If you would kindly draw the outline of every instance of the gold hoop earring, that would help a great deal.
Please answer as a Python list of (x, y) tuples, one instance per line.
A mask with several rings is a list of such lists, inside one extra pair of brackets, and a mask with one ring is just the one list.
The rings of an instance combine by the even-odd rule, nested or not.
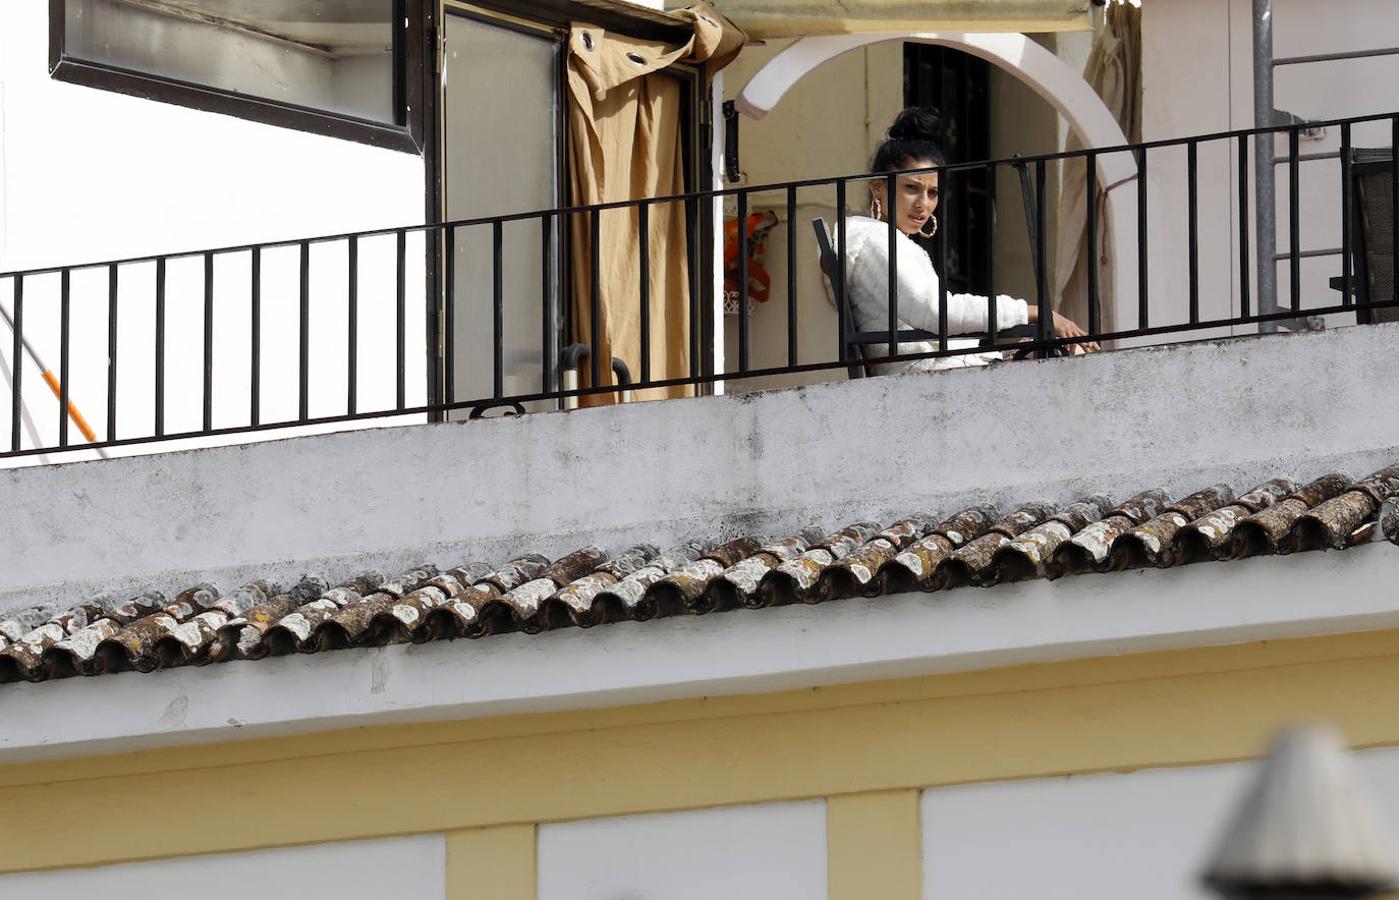
[(881, 201), (876, 197), (872, 197), (870, 207), (870, 215), (872, 219), (881, 220), (883, 217), (883, 210)]
[(938, 221), (936, 216), (930, 216), (929, 220), (932, 226), (932, 231), (926, 231), (920, 228), (920, 234), (921, 234), (928, 238), (932, 238), (937, 234), (938, 228)]

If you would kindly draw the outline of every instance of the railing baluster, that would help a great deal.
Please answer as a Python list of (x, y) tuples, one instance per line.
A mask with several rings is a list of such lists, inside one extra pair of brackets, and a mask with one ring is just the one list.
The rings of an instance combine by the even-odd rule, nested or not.
[(1250, 315), (1250, 274), (1249, 229), (1250, 215), (1248, 177), (1249, 166), (1248, 159), (1248, 136), (1240, 135), (1237, 140), (1238, 168), (1238, 213), (1239, 235), (1239, 284), (1240, 314), (1244, 318)]
[(155, 372), (154, 397), (155, 437), (164, 436), (165, 350), (165, 326), (166, 322), (165, 301), (166, 277), (166, 257), (159, 257), (156, 261), (155, 344)]
[(651, 364), (650, 277), (650, 236), (649, 205), (644, 201), (638, 205), (640, 331), (640, 346), (639, 377), (642, 384), (648, 383), (651, 378)]
[(589, 357), (590, 387), (598, 387), (601, 383), (601, 316), (600, 307), (601, 297), (600, 210), (594, 209), (590, 211), (589, 223), (590, 277), (590, 352)]
[(1142, 148), (1137, 151), (1138, 167), (1137, 189), (1138, 205), (1138, 329), (1149, 328), (1149, 309), (1148, 305), (1149, 283), (1148, 198), (1147, 171), (1147, 150)]
[(498, 399), (504, 396), (503, 302), (503, 224), (499, 219), (492, 223), (493, 329), (493, 397)]
[(998, 169), (995, 163), (987, 166), (986, 193), (988, 215), (985, 228), (987, 263), (988, 330), (991, 342), (995, 343), (998, 332), (998, 304), (996, 292), (996, 273), (997, 251), (996, 232), (998, 215), (997, 184)]
[(547, 214), (541, 216), (541, 319), (542, 391), (547, 392), (553, 390), (554, 378), (554, 362), (556, 354), (556, 343), (554, 338), (553, 291), (552, 265), (553, 253), (552, 217)]
[(833, 275), (833, 284), (837, 305), (838, 360), (845, 362), (848, 357), (847, 347), (846, 318), (847, 290), (845, 274), (847, 245), (846, 210), (846, 178), (836, 179), (835, 194), (836, 209), (835, 213), (837, 237), (836, 262), (836, 271)]
[(1038, 321), (1041, 341), (1057, 336), (1053, 327), (1053, 312), (1047, 284), (1046, 221), (1046, 167), (1044, 159), (1038, 159), (1035, 164), (1035, 275), (1038, 310)]
[(787, 321), (788, 365), (794, 367), (799, 364), (798, 317), (796, 221), (797, 215), (797, 192), (795, 187), (789, 185), (786, 191), (787, 245)]
[(303, 240), (300, 245), (299, 272), (299, 340), (298, 421), (303, 421), (309, 418), (309, 290), (309, 243)]
[(896, 335), (898, 328), (898, 240), (899, 232), (897, 228), (897, 177), (891, 173), (885, 177), (886, 198), (885, 207), (888, 253), (887, 270), (888, 291), (887, 298), (887, 325), (888, 329), (887, 354), (891, 358), (898, 354)]
[[(1391, 216), (1399, 219), (1399, 116), (1395, 116), (1391, 122)], [(1392, 259), (1396, 268), (1392, 284), (1393, 294), (1389, 300), (1399, 303), (1399, 221), (1391, 227), (1392, 242), (1391, 247)]]
[(406, 406), (406, 289), (405, 285), (406, 273), (406, 232), (400, 229), (396, 232), (395, 299), (396, 321), (395, 363), (396, 367), (396, 409), (403, 410)]
[(70, 269), (64, 267), (60, 274), (60, 328), (59, 409), (59, 448), (67, 447), (69, 442), (69, 395), (70, 346), (71, 298)]
[(1299, 200), (1300, 178), (1298, 157), (1300, 132), (1297, 126), (1289, 128), (1289, 183), (1290, 291), (1291, 307), (1294, 312), (1301, 309), (1300, 238), (1300, 204)]
[(1351, 305), (1353, 292), (1368, 291), (1368, 286), (1353, 285), (1351, 260), (1352, 232), (1351, 224), (1352, 206), (1351, 187), (1352, 183), (1351, 166), (1351, 132), (1349, 124), (1342, 124), (1340, 138), (1341, 215), (1342, 221), (1341, 272), (1342, 305)]
[(1199, 298), (1199, 245), (1198, 222), (1198, 142), (1192, 141), (1187, 144), (1188, 235), (1189, 322), (1196, 325), (1200, 320)]
[(359, 330), (358, 315), (358, 237), (352, 234), (348, 240), (347, 257), (347, 415), (354, 415), (358, 412), (357, 405), (357, 382), (358, 334)]
[(109, 264), (108, 269), (108, 361), (107, 384), (107, 442), (116, 441), (117, 406), (118, 324), (118, 309), (119, 277), (117, 264)]
[[(939, 262), (938, 281), (938, 349), (945, 352), (948, 348), (948, 310), (947, 306), (948, 254), (946, 234), (937, 236)], [(950, 193), (947, 187), (949, 176), (948, 170), (942, 169), (937, 174), (939, 185), (939, 197), (945, 192)]]
[(18, 453), (21, 448), (21, 436), (23, 353), (24, 274), (14, 276), (13, 285), (13, 334), (11, 364), (12, 377), (11, 444), (12, 452)]
[(1099, 293), (1098, 198), (1097, 153), (1089, 152), (1085, 158), (1085, 191), (1087, 238), (1087, 258), (1085, 267), (1087, 279), (1087, 326), (1090, 334), (1095, 335), (1101, 333), (1101, 318)]
[(701, 238), (699, 226), (698, 200), (692, 196), (684, 199), (684, 208), (687, 225), (687, 265), (689, 304), (689, 365), (688, 374), (692, 377), (698, 377), (702, 372), (702, 365), (700, 345), (702, 323), (700, 305), (700, 262), (699, 245)]
[(214, 261), (212, 252), (205, 252), (204, 257), (203, 364), (203, 431), (212, 431), (214, 330), (213, 326), (214, 308)]
[(449, 405), (455, 403), (455, 343), (456, 331), (455, 322), (456, 316), (455, 304), (457, 242), (456, 241), (456, 226), (450, 226), (446, 229), (445, 252), (446, 257), (445, 268), (444, 325), (442, 338), (444, 375), (444, 401)]
[(748, 196), (746, 191), (740, 190), (737, 196), (738, 254), (738, 272), (739, 290), (737, 302), (738, 336), (739, 343), (738, 362), (738, 372), (745, 375), (749, 369), (749, 330), (750, 326), (748, 312), (749, 287), (748, 282), (749, 274), (747, 222), (748, 216)]
[(250, 320), (250, 422), (253, 427), (260, 425), (260, 366), (261, 332), (261, 247), (255, 246), (251, 249), (250, 298), (251, 311)]

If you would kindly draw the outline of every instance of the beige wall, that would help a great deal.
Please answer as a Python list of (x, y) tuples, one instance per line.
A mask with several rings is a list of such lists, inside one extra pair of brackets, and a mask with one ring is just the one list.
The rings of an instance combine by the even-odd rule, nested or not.
[[(747, 185), (864, 173), (885, 128), (903, 105), (902, 44), (890, 42), (851, 52), (809, 73), (763, 120), (742, 119), (740, 161)], [(810, 222), (816, 215), (834, 221), (834, 187), (826, 186), (799, 190), (796, 223), (799, 363), (833, 360), (837, 342), (835, 311), (820, 277)], [(1055, 151), (1060, 145), (1061, 124), (1055, 111), (1010, 73), (992, 69), (992, 154), (997, 157)], [(774, 283), (770, 301), (756, 306), (750, 321), (750, 369), (787, 365), (787, 230), (785, 192), (755, 191), (749, 198), (750, 211), (773, 210), (780, 219), (768, 242), (766, 268)], [(998, 288), (1004, 292), (1032, 298), (1034, 283), (1018, 179), (1007, 169), (998, 180)], [(726, 97), (732, 98), (765, 63), (787, 45), (784, 41), (746, 49), (724, 75)], [(845, 377), (843, 369), (798, 376), (747, 379), (729, 383), (728, 390), (755, 390)], [(738, 323), (735, 316), (725, 319), (728, 370), (738, 367)], [(867, 195), (858, 184), (848, 187), (847, 202), (851, 212), (865, 207)], [(1058, 173), (1051, 168), (1050, 197), (1058, 195)], [(1052, 241), (1053, 204), (1047, 214)], [(1054, 50), (1055, 36), (1047, 36), (1044, 43)], [(736, 212), (731, 200), (726, 213)]]

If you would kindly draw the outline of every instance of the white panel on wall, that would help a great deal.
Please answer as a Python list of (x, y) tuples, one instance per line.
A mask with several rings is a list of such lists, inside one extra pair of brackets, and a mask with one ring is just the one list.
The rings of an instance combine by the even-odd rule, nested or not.
[(441, 833), (403, 838), (333, 843), (310, 846), (181, 858), (63, 871), (49, 871), (0, 876), (0, 897), (102, 897), (106, 900), (137, 900), (194, 895), (204, 900), (242, 900), (254, 896), (261, 900), (302, 900), (314, 897), (332, 897), (338, 900), (442, 900), (445, 894), (445, 844)]
[[(1113, 900), (1138, 896), (1164, 900), (1202, 900), (1210, 896), (1198, 887), (1198, 875), (1254, 771), (1252, 764), (1225, 765), (968, 785), (924, 791), (922, 800), (924, 900), (1023, 900)], [(1387, 749), (1357, 753), (1362, 777), (1387, 823), (1399, 823), (1399, 750)]]
[(825, 897), (827, 871), (825, 801), (805, 801), (590, 820), (541, 826), (538, 838), (538, 900), (777, 900), (808, 900)]

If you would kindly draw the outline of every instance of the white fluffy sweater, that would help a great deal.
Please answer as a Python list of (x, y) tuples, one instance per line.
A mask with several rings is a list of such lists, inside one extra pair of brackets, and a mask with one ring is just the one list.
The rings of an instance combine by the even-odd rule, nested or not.
[[(888, 331), (889, 262), (888, 223), (857, 215), (846, 219), (846, 283), (855, 327), (861, 331)], [(906, 235), (897, 232), (898, 297), (897, 318), (900, 329), (912, 328), (937, 333), (939, 325), (939, 280), (928, 254)], [(960, 293), (947, 294), (947, 326), (949, 335), (989, 331), (988, 302), (984, 295)], [(913, 370), (931, 370), (982, 365), (1001, 359), (1000, 353), (980, 353), (876, 366), (880, 374)], [(1028, 323), (1027, 302), (1004, 295), (997, 295), (998, 330)], [(897, 347), (901, 354), (937, 351), (937, 342), (902, 342)], [(976, 339), (948, 339), (948, 349), (976, 347)], [(884, 355), (882, 348), (874, 347), (874, 355)]]

